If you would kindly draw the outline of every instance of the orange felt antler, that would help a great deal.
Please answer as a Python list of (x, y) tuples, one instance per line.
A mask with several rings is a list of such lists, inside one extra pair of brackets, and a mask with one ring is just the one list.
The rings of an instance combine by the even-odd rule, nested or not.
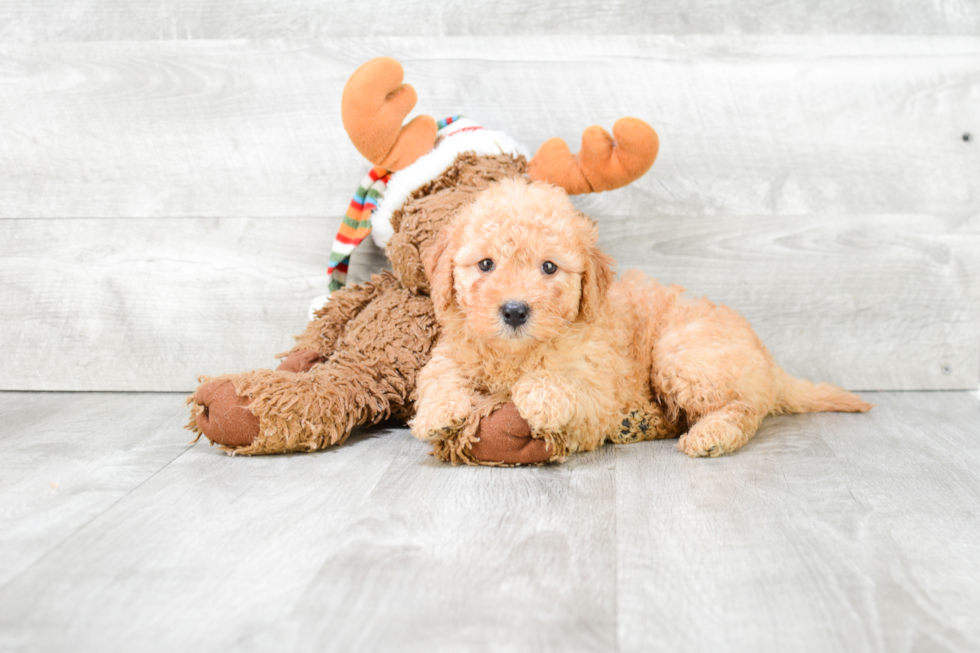
[(583, 134), (580, 152), (573, 156), (565, 142), (559, 138), (548, 139), (538, 150), (528, 165), (530, 179), (550, 182), (562, 187), (570, 194), (580, 194), (605, 191), (625, 186), (645, 174), (653, 164), (659, 150), (659, 142), (656, 132), (642, 120), (626, 117), (618, 120), (613, 127), (613, 136), (597, 125), (589, 127)]
[(402, 67), (396, 60), (388, 57), (380, 57), (367, 62), (354, 72), (344, 88), (342, 99), (342, 121), (351, 141), (362, 155), (374, 164), (392, 171), (400, 170), (415, 162), (418, 158), (432, 150), (436, 138), (437, 126), (434, 119), (426, 115), (419, 115), (403, 127), (401, 123), (416, 104), (417, 96), (412, 86), (403, 83), (404, 75)]

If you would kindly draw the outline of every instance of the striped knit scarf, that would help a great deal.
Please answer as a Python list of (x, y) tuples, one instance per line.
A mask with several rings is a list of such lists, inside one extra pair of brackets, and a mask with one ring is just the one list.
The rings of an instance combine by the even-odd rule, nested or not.
[[(351, 254), (356, 247), (363, 241), (372, 230), (371, 217), (383, 197), (388, 183), (393, 173), (382, 167), (374, 167), (362, 181), (349, 206), (334, 242), (327, 273), (331, 278), (328, 289), (331, 293), (345, 286)], [(437, 127), (440, 133), (448, 126), (461, 119), (462, 115), (454, 115), (439, 121)], [(458, 131), (470, 131), (484, 128), (475, 125)]]
[(331, 293), (345, 286), (351, 254), (371, 231), (371, 216), (383, 195), (392, 173), (382, 167), (374, 167), (362, 181), (349, 206), (334, 242), (327, 273), (331, 277), (329, 288)]

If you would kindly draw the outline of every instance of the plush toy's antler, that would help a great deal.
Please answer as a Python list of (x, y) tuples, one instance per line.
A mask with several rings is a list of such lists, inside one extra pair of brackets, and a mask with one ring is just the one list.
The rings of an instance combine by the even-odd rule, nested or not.
[(587, 128), (583, 134), (580, 152), (573, 156), (565, 142), (559, 138), (553, 138), (545, 142), (530, 161), (529, 172), (531, 179), (549, 182), (561, 186), (570, 194), (581, 194), (610, 190), (624, 186), (639, 178), (649, 170), (657, 156), (659, 143), (656, 132), (643, 120), (627, 117), (618, 120), (613, 127), (613, 136), (597, 125)]
[(354, 72), (346, 84), (342, 98), (342, 121), (351, 140), (360, 153), (372, 163), (392, 171), (403, 169), (433, 148), (437, 130), (436, 120), (426, 115), (419, 115), (403, 127), (401, 123), (416, 104), (417, 96), (412, 86), (403, 83), (404, 75), (402, 67), (396, 60), (388, 57), (380, 57), (367, 62)]

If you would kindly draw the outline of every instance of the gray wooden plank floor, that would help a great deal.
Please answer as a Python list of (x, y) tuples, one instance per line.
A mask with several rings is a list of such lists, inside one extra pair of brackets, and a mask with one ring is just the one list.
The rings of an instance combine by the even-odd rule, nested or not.
[(980, 649), (980, 464), (980, 402), (974, 392), (868, 394), (878, 408), (866, 415), (812, 415), (769, 418), (755, 440), (736, 455), (714, 460), (689, 460), (664, 441), (604, 448), (558, 466), (527, 469), (454, 468), (437, 462), (401, 427), (363, 431), (344, 447), (309, 455), (233, 459), (204, 443), (189, 444), (181, 395), (0, 393), (0, 651), (461, 650), (963, 651)]

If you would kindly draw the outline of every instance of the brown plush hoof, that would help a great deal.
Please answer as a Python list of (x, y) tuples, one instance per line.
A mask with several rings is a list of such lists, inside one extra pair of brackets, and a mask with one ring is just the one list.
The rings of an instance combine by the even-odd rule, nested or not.
[(309, 371), (315, 365), (320, 363), (324, 360), (318, 352), (310, 350), (299, 350), (291, 353), (284, 359), (276, 369), (278, 371), (284, 371), (298, 373)]
[(234, 386), (229, 380), (205, 383), (196, 391), (193, 400), (205, 409), (196, 416), (197, 427), (209, 440), (228, 447), (241, 447), (250, 445), (259, 434), (259, 418), (248, 409), (249, 400), (237, 396)]
[(513, 464), (534, 464), (548, 461), (553, 453), (550, 445), (543, 440), (532, 437), (528, 423), (521, 417), (514, 403), (507, 403), (489, 415), (481, 419), (478, 432), (479, 440), (471, 444), (471, 454), (475, 459), (485, 462)]

